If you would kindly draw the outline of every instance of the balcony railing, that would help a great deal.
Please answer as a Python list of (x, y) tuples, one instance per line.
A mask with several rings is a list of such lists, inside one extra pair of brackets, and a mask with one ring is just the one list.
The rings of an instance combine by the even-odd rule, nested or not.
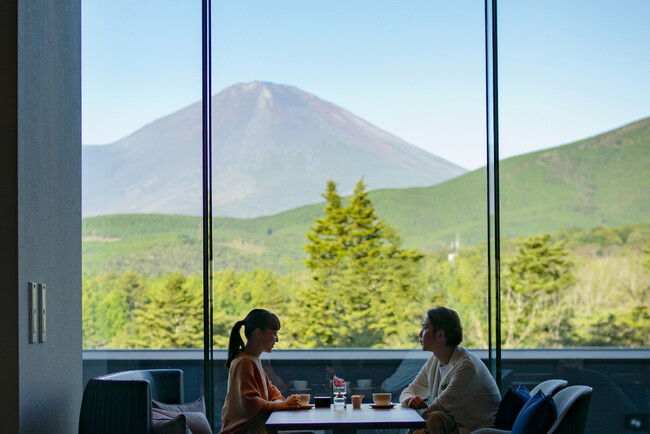
[[(564, 378), (571, 384), (585, 384), (594, 387), (587, 428), (588, 433), (648, 432), (648, 417), (650, 410), (650, 348), (541, 348), (531, 349), (503, 350), (502, 393), (509, 386), (523, 384), (530, 389), (541, 381), (551, 378)], [(306, 380), (313, 395), (328, 394), (328, 367), (341, 377), (351, 381), (351, 387), (356, 388), (355, 379), (371, 379), (371, 390), (356, 390), (368, 394), (376, 390), (385, 390), (393, 393), (393, 399), (397, 399), (401, 391), (415, 375), (431, 354), (420, 350), (348, 348), (333, 349), (275, 350), (270, 354), (263, 354), (262, 359), (266, 361), (265, 369), (285, 394), (293, 393), (292, 380)], [(180, 368), (185, 372), (185, 396), (188, 401), (203, 394), (203, 349), (125, 350), (98, 350), (88, 349), (83, 351), (84, 383), (90, 378), (107, 373), (131, 369)], [(217, 349), (214, 353), (214, 375), (215, 415), (218, 424), (227, 386), (227, 372), (223, 365), (227, 357), (227, 350)], [(487, 350), (470, 350), (485, 361), (488, 355)]]

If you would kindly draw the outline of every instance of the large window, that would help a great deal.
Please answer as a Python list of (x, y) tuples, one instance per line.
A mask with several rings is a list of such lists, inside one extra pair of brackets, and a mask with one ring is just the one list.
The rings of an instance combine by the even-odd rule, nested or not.
[[(500, 2), (499, 16), (500, 124), (500, 171), (502, 255), (502, 341), (505, 349), (536, 348), (538, 353), (560, 359), (559, 353), (546, 348), (605, 347), (627, 347), (627, 358), (637, 358), (635, 348), (650, 346), (650, 250), (650, 193), (650, 88), (646, 77), (650, 74), (650, 32), (644, 18), (650, 11), (648, 3), (636, 1), (620, 4), (581, 2), (520, 3)], [(620, 432), (631, 429), (648, 429), (638, 414), (648, 413), (647, 376), (642, 369), (606, 360), (613, 352), (599, 351), (603, 359), (593, 363), (576, 363), (576, 355), (565, 351), (566, 360), (517, 366), (507, 360), (504, 364), (506, 383), (532, 385), (544, 378), (566, 378), (570, 384), (587, 384), (595, 387), (587, 432)]]
[[(213, 209), (215, 248), (215, 291), (217, 299), (215, 306), (215, 343), (225, 348), (230, 326), (253, 306), (266, 305), (288, 317), (282, 347), (411, 347), (416, 341), (415, 332), (423, 314), (422, 303), (457, 302), (468, 318), (485, 324), (481, 277), (456, 272), (460, 269), (480, 271), (485, 239), (485, 117), (483, 9), (479, 4), (474, 10), (416, 2), (398, 7), (389, 2), (351, 4), (328, 2), (306, 6), (300, 2), (244, 4), (226, 1), (215, 6), (213, 27), (214, 149)], [(468, 328), (468, 338), (475, 347), (487, 345), (481, 326)], [(329, 324), (332, 329), (307, 336), (319, 324)], [(318, 307), (312, 300), (327, 292), (329, 299)], [(388, 255), (388, 247), (397, 250), (394, 261)], [(308, 310), (311, 323), (304, 323), (304, 312)], [(462, 286), (474, 292), (462, 295)], [(360, 309), (364, 314), (347, 317)]]
[[(350, 388), (369, 397), (374, 390), (393, 391), (395, 400), (428, 357), (418, 346), (418, 334), (427, 309), (443, 304), (458, 310), (465, 324), (464, 346), (487, 349), (486, 150), (484, 7), (479, 1), (471, 6), (428, 2), (283, 2), (279, 4), (262, 2), (220, 2), (213, 4), (213, 105), (215, 285), (214, 322), (215, 347), (226, 348), (231, 326), (254, 307), (264, 307), (278, 314), (282, 322), (280, 340), (266, 367), (283, 392), (292, 393), (307, 387), (313, 395), (328, 394), (333, 374), (350, 381)], [(224, 397), (227, 373), (219, 363), (215, 368), (217, 402)]]
[[(83, 93), (82, 97), (83, 129), (83, 348), (97, 350), (88, 357), (94, 362), (87, 365), (86, 378), (112, 370), (105, 355), (117, 349), (154, 349), (202, 348), (203, 334), (201, 138), (201, 1), (174, 2), (84, 1), (83, 6)], [(202, 380), (186, 377), (190, 388), (202, 389)]]
[(523, 5), (507, 3), (501, 6), (500, 71), (502, 235), (505, 239), (503, 255), (503, 338), (505, 347), (606, 346), (650, 346), (648, 321), (650, 271), (647, 267), (650, 226), (648, 210), (648, 170), (650, 89), (645, 78), (650, 71), (649, 50), (645, 41), (650, 34), (641, 16), (649, 9), (644, 2), (632, 2), (621, 8), (602, 9), (576, 4)]
[[(330, 393), (333, 375), (347, 379), (350, 391), (368, 396), (379, 390), (392, 392), (394, 401), (429, 356), (418, 347), (419, 328), (428, 308), (443, 304), (458, 311), (464, 326), (464, 344), (485, 359), (501, 355), (493, 347), (503, 345), (502, 387), (560, 377), (584, 384), (596, 370), (604, 384), (615, 383), (632, 406), (612, 410), (605, 419), (646, 412), (648, 384), (642, 368), (588, 367), (578, 347), (648, 347), (650, 331), (649, 103), (648, 5), (631, 1), (619, 10), (590, 3), (500, 4), (497, 13), (499, 33), (492, 46), (492, 2), (486, 2), (296, 1), (223, 1), (212, 4), (211, 75), (212, 200), (213, 280), (213, 368), (214, 418), (217, 430), (228, 380), (223, 365), (231, 327), (256, 306), (274, 311), (283, 322), (277, 351), (263, 357), (267, 373), (284, 394), (309, 390), (312, 396)], [(180, 367), (186, 372), (186, 399), (203, 393), (203, 271), (202, 144), (201, 2), (83, 2), (83, 331), (86, 378), (110, 371), (139, 367)], [(498, 169), (499, 187), (488, 185), (488, 169)], [(605, 424), (600, 419), (590, 419), (591, 429)], [(498, 78), (492, 62), (498, 48)]]

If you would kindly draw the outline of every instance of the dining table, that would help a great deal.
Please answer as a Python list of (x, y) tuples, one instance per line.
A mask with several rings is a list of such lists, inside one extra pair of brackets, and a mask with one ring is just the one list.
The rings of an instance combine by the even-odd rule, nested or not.
[(362, 404), (360, 409), (354, 409), (351, 404), (347, 404), (346, 408), (337, 408), (333, 406), (321, 408), (310, 408), (272, 412), (265, 424), (266, 430), (270, 433), (276, 433), (281, 430), (331, 430), (337, 434), (344, 434), (354, 433), (359, 429), (378, 429), (425, 428), (425, 421), (416, 410), (396, 404), (391, 408), (375, 408), (370, 404)]

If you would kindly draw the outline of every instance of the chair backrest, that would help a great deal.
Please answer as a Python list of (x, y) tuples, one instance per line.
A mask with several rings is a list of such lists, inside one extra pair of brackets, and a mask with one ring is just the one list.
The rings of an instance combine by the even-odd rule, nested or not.
[(139, 370), (123, 371), (119, 372), (97, 377), (98, 380), (109, 381), (146, 381), (150, 383), (151, 398), (158, 401), (177, 404), (183, 402), (183, 391), (184, 387), (183, 380), (183, 371), (179, 369), (151, 369), (147, 370)]
[(544, 381), (540, 383), (536, 386), (530, 391), (530, 395), (533, 396), (540, 390), (546, 395), (550, 394), (554, 395), (560, 390), (567, 386), (568, 383), (567, 380), (559, 379), (550, 379)]
[(591, 398), (590, 413), (587, 422), (586, 431), (614, 433), (625, 431), (624, 414), (647, 413), (647, 403), (640, 407), (634, 402), (642, 402), (645, 398), (645, 391), (632, 399), (610, 375), (602, 371), (564, 366), (559, 369), (562, 378), (566, 378), (571, 384), (581, 384), (593, 387), (594, 391)]
[(558, 416), (556, 422), (547, 433), (562, 434), (582, 434), (585, 430), (590, 401), (593, 390), (590, 386), (576, 385), (567, 387), (557, 392), (553, 398), (557, 407)]
[(125, 371), (94, 378), (88, 381), (83, 394), (80, 416), (79, 429), (79, 434), (149, 434), (152, 426), (152, 409), (151, 400), (155, 399), (167, 403), (181, 403), (183, 399), (183, 371), (175, 369)]

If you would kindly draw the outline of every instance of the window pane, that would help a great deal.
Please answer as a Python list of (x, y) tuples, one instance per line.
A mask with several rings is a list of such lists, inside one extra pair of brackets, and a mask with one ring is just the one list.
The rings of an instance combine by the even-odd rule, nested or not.
[(221, 2), (213, 5), (213, 102), (215, 285), (214, 323), (215, 357), (216, 405), (222, 405), (227, 387), (227, 372), (223, 367), (231, 328), (253, 308), (265, 308), (277, 314), (282, 325), (275, 351), (262, 355), (267, 373), (285, 395), (307, 389), (312, 396), (331, 395), (333, 375), (349, 381), (350, 392), (364, 394), (369, 403), (373, 391), (391, 391), (393, 402), (431, 354), (420, 349), (418, 335), (427, 310), (441, 304), (457, 310), (466, 328), (463, 344), (487, 358), (487, 303), (484, 20), (483, 3), (457, 5), (438, 2), (257, 2)]
[[(202, 393), (202, 302), (201, 87), (201, 3), (197, 1), (126, 2), (128, 1), (84, 1), (83, 6), (83, 97), (83, 317), (84, 379), (108, 372), (149, 367), (182, 367), (185, 372), (186, 399)], [(152, 354), (141, 349), (188, 349), (181, 357), (171, 357), (169, 352)]]
[[(627, 416), (647, 412), (647, 378), (638, 348), (650, 346), (648, 243), (650, 239), (649, 200), (650, 85), (647, 79), (650, 72), (649, 30), (645, 18), (650, 11), (647, 2), (634, 1), (621, 4), (577, 1), (528, 4), (504, 1), (500, 6), (500, 112), (502, 237), (502, 334), (505, 359), (511, 358), (511, 383), (532, 387), (543, 379), (558, 377), (567, 379), (570, 384), (589, 384), (595, 388), (586, 432), (622, 432), (630, 428)], [(524, 348), (622, 347), (627, 350), (593, 353), (586, 350), (532, 352), (534, 361), (523, 367), (518, 360)]]

